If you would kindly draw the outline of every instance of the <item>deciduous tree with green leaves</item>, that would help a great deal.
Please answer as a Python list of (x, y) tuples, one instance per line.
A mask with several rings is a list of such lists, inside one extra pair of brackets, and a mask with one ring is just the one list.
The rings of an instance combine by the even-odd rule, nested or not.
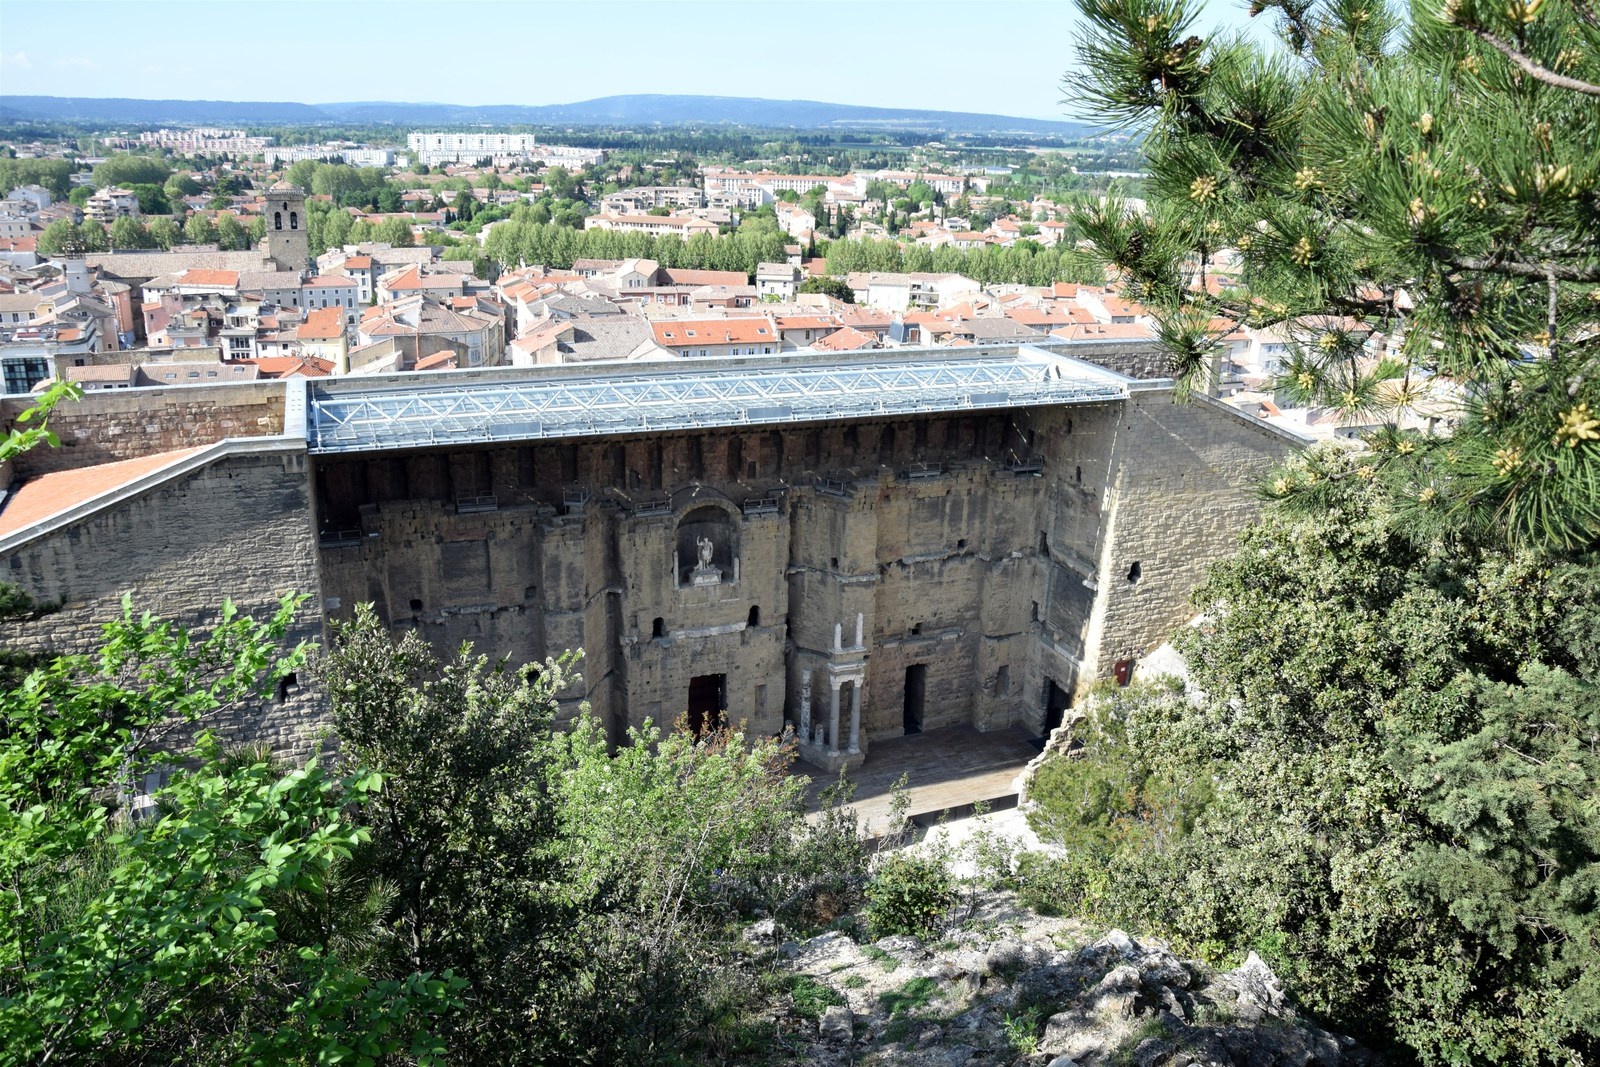
[(133, 217), (124, 216), (118, 218), (112, 223), (109, 233), (109, 242), (112, 249), (141, 249), (153, 247), (154, 242), (145, 226)]
[(208, 244), (215, 243), (218, 237), (217, 230), (210, 216), (203, 213), (196, 212), (189, 217), (185, 223), (183, 229), (185, 243), (194, 244)]
[(152, 220), (146, 229), (155, 246), (164, 250), (169, 250), (175, 245), (182, 243), (183, 237), (183, 230), (173, 218), (163, 216)]
[(240, 250), (245, 248), (247, 241), (245, 229), (233, 214), (224, 214), (219, 216), (217, 224), (217, 241), (221, 250)]
[[(193, 632), (133, 611), (127, 601), (96, 655), (57, 656), (0, 694), (0, 949), (0, 1063), (103, 1062), (375, 1062), (394, 1054), (431, 1062), (441, 1050), (431, 1026), (454, 1005), (450, 980), (403, 969), (391, 975), (365, 910), (335, 899), (340, 867), (370, 835), (349, 813), (381, 789), (382, 778), (367, 772), (331, 776), (319, 758), (288, 772), (263, 758), (226, 753), (204, 726), (217, 713), (266, 695), (304, 660), (305, 648), (275, 652), (300, 602), (290, 596), (267, 621), (253, 621), (226, 605), (210, 630)], [(129, 822), (127, 801), (147, 773), (186, 763), (154, 797), (160, 817)]]

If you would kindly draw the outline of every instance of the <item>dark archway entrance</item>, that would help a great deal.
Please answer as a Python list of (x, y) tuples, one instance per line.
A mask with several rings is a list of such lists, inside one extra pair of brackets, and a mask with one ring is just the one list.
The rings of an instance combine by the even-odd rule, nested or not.
[(1046, 697), (1045, 736), (1047, 737), (1062, 725), (1065, 713), (1071, 704), (1070, 694), (1064, 690), (1052, 679), (1046, 679)]
[(715, 674), (693, 677), (689, 684), (687, 711), (688, 728), (698, 737), (707, 730), (719, 728), (723, 723), (726, 706), (726, 674)]
[(903, 716), (904, 733), (908, 735), (921, 734), (924, 720), (927, 668), (925, 664), (917, 664), (907, 667), (905, 674)]

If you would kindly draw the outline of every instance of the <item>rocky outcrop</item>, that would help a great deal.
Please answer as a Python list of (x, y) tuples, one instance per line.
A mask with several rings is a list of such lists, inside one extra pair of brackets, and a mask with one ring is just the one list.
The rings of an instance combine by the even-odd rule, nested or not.
[(1236, 969), (1219, 971), (1175, 954), (1166, 943), (1114, 930), (1094, 938), (1076, 921), (1041, 918), (996, 895), (959, 929), (933, 944), (901, 935), (862, 945), (839, 931), (780, 946), (781, 965), (831, 990), (844, 1004), (831, 1007), (815, 1022), (790, 1013), (783, 1027), (801, 1045), (789, 1063), (1056, 1067), (1231, 1065), (1342, 1067), (1379, 1062), (1355, 1042), (1317, 1028), (1294, 1010), (1269, 967), (1253, 953)]

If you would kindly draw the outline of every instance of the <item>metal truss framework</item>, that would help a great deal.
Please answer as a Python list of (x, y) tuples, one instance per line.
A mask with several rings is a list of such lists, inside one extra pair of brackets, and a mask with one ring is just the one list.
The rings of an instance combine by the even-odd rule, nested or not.
[(1039, 350), (1016, 349), (997, 353), (841, 363), (784, 363), (709, 366), (688, 364), (630, 375), (586, 376), (571, 371), (521, 380), (466, 383), (452, 388), (442, 380), (361, 388), (348, 379), (312, 388), (307, 431), (311, 452), (330, 453), (839, 420), (880, 416), (1106, 402), (1128, 397), (1127, 380), (1099, 368)]

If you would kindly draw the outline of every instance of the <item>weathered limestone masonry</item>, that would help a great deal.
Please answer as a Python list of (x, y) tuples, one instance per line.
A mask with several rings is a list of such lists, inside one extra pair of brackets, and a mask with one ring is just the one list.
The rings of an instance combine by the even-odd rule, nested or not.
[[(318, 641), (322, 630), (304, 433), (223, 442), (174, 462), (149, 476), (84, 501), (63, 500), (60, 515), (0, 539), (0, 580), (15, 583), (41, 599), (62, 601), (61, 610), (28, 622), (6, 624), (5, 643), (40, 650), (83, 652), (99, 646), (102, 625), (121, 614), (121, 598), (127, 593), (136, 612), (148, 611), (190, 627), (214, 621), (224, 599), (230, 597), (242, 612), (263, 619), (286, 592), (312, 593), (288, 639)], [(282, 755), (304, 757), (326, 728), (322, 704), (307, 685), (255, 706), (236, 708), (213, 724), (229, 739), (266, 741)], [(147, 434), (127, 420), (151, 417), (129, 401), (130, 395), (163, 390), (90, 395), (55, 424), (104, 426), (122, 418), (120, 439), (145, 439), (144, 453), (204, 443), (175, 434)], [(196, 392), (219, 391), (210, 410), (274, 410), (281, 429), (285, 384), (257, 383), (253, 401), (236, 396), (234, 386), (194, 387)], [(36, 461), (43, 448), (22, 457), (37, 467), (54, 465)], [(196, 397), (185, 410), (205, 410), (208, 403)]]
[[(824, 767), (860, 761), (872, 739), (967, 722), (986, 730), (1022, 723), (1041, 733), (1054, 724), (1078, 690), (1165, 639), (1188, 615), (1188, 590), (1257, 509), (1251, 483), (1292, 441), (1217, 404), (1177, 401), (1166, 382), (1134, 384), (1131, 399), (1113, 403), (740, 430), (730, 429), (313, 458), (321, 519), (323, 592), (334, 615), (368, 600), (396, 627), (415, 627), (442, 648), (467, 640), (522, 662), (582, 646), (584, 681), (565, 696), (571, 709), (585, 699), (618, 738), (628, 725), (723, 714), (768, 734), (790, 725), (806, 735), (805, 758)], [(717, 580), (697, 584), (697, 546), (704, 539)]]
[(1230, 549), (1238, 533), (1258, 515), (1260, 503), (1251, 490), (1262, 469), (1262, 455), (1281, 457), (1304, 444), (1298, 437), (1258, 420), (1238, 416), (1236, 410), (1210, 397), (1195, 395), (1180, 403), (1168, 392), (1135, 394), (1127, 406), (1119, 432), (1103, 523), (1111, 551), (1102, 554), (1097, 575), (1097, 599), (1082, 661), (1094, 677), (1110, 677), (1118, 661), (1130, 663), (1170, 637), (1178, 622), (1193, 614), (1188, 594), (1203, 578), (1207, 566)]
[[(1088, 684), (1123, 670), (1189, 617), (1188, 591), (1257, 510), (1252, 484), (1294, 441), (1208, 399), (1176, 400), (1168, 381), (1131, 381), (1058, 359), (1060, 373), (1099, 378), (1101, 391), (1071, 402), (971, 408), (971, 391), (917, 412), (733, 426), (708, 416), (687, 429), (554, 432), (548, 420), (493, 443), (429, 444), (440, 424), (427, 418), (421, 439), (381, 438), (359, 450), (312, 443), (305, 383), (260, 383), (91, 395), (56, 421), (64, 436), (92, 426), (73, 453), (108, 459), (226, 439), (134, 484), (117, 487), (0, 541), (0, 576), (66, 608), (21, 628), (21, 641), (42, 647), (89, 649), (127, 590), (138, 607), (196, 623), (230, 595), (246, 610), (263, 610), (289, 589), (316, 593), (296, 635), (311, 638), (367, 600), (394, 629), (414, 628), (445, 653), (470, 640), (483, 652), (524, 663), (583, 648), (582, 676), (562, 698), (568, 715), (586, 700), (616, 739), (631, 725), (744, 721), (761, 734), (796, 728), (806, 760), (828, 769), (861, 761), (874, 740), (966, 722), (987, 730), (1020, 723), (1044, 734)], [(444, 402), (442, 390), (557, 380), (541, 372), (474, 372), (317, 386), (320, 390)], [(303, 693), (234, 725), (288, 753), (304, 753), (322, 723), (314, 696)], [(690, 376), (720, 363), (685, 368), (601, 370), (592, 374)], [(29, 453), (19, 478), (53, 469), (59, 458)], [(749, 364), (806, 369), (803, 359)], [(479, 441), (495, 435), (467, 422)]]
[[(63, 447), (33, 449), (18, 458), (16, 476), (20, 478), (141, 456), (233, 438), (283, 435), (284, 431), (284, 386), (265, 383), (240, 383), (96, 392), (79, 402), (59, 405), (49, 422)], [(13, 397), (0, 401), (0, 423), (8, 427), (30, 402), (27, 398)]]

